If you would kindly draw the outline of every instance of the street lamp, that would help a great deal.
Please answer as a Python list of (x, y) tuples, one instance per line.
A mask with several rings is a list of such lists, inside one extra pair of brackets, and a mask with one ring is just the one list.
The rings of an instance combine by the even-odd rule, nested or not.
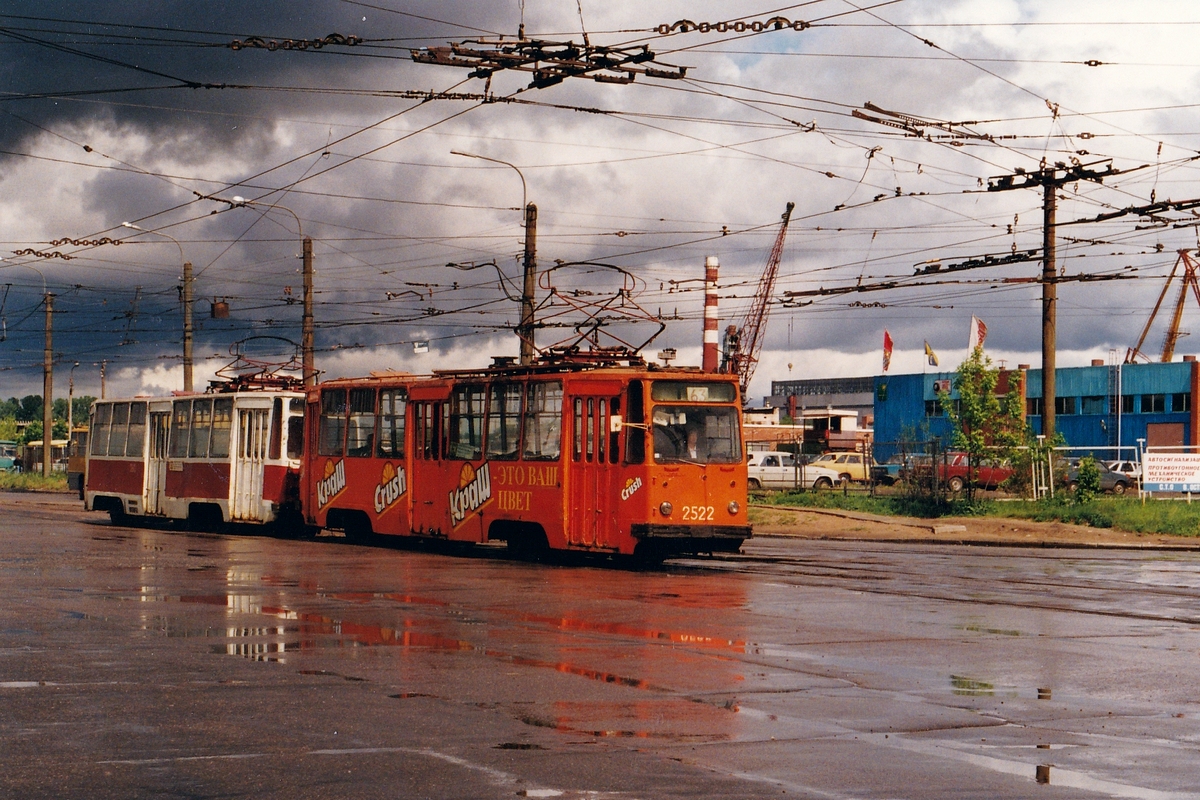
[(231, 207), (261, 206), (266, 209), (278, 209), (286, 211), (292, 215), (296, 222), (302, 245), (303, 306), (302, 317), (302, 371), (304, 383), (309, 386), (315, 385), (317, 375), (314, 356), (313, 277), (313, 261), (312, 238), (304, 236), (299, 216), (291, 208), (275, 203), (263, 203), (235, 195), (231, 201), (221, 201), (229, 203)]
[(520, 341), (520, 364), (525, 365), (533, 364), (534, 356), (534, 306), (536, 287), (536, 245), (537, 207), (527, 201), (527, 185), (522, 171), (513, 164), (502, 160), (476, 154), (452, 150), (451, 154), (500, 164), (514, 169), (521, 179), (523, 196), (522, 205), (524, 213), (524, 275), (521, 305), (521, 320), (517, 330)]
[(122, 226), (145, 233), (155, 234), (171, 240), (179, 250), (183, 271), (183, 385), (184, 392), (193, 392), (193, 331), (192, 302), (193, 285), (192, 264), (185, 259), (182, 246), (173, 236), (157, 230), (147, 230), (131, 222), (122, 222)]

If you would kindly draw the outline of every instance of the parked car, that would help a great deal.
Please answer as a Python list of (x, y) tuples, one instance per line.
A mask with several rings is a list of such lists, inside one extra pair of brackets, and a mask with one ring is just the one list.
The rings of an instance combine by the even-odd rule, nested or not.
[(812, 465), (835, 470), (842, 480), (865, 482), (870, 478), (871, 470), (874, 465), (873, 460), (860, 453), (842, 452), (831, 452), (820, 456), (812, 461)]
[[(956, 493), (962, 491), (972, 479), (975, 486), (983, 488), (996, 488), (1010, 477), (1014, 471), (1012, 467), (1006, 463), (995, 459), (985, 458), (971, 466), (967, 452), (946, 452), (939, 455), (936, 460), (938, 480), (948, 490)], [(919, 480), (928, 480), (932, 472), (929, 455), (911, 457), (911, 474)]]
[(1108, 468), (1113, 471), (1124, 474), (1130, 479), (1130, 486), (1138, 485), (1141, 481), (1142, 471), (1140, 464), (1138, 462), (1129, 460), (1114, 461), (1106, 462)]
[(799, 463), (793, 454), (777, 451), (751, 452), (748, 457), (748, 486), (751, 490), (764, 489), (788, 489), (801, 488), (816, 489), (831, 488), (840, 482), (841, 478), (837, 471), (823, 467)]
[[(1112, 470), (1106, 463), (1097, 461), (1095, 465), (1099, 473), (1101, 491), (1120, 495), (1125, 493), (1133, 482), (1125, 473)], [(1078, 486), (1079, 467), (1077, 463), (1070, 467), (1067, 473), (1066, 480), (1068, 491), (1075, 492)]]
[(871, 466), (871, 475), (874, 482), (884, 485), (890, 486), (901, 480), (906, 480), (912, 473), (917, 463), (923, 458), (927, 466), (929, 458), (918, 455), (897, 453), (892, 456), (883, 463), (877, 463)]

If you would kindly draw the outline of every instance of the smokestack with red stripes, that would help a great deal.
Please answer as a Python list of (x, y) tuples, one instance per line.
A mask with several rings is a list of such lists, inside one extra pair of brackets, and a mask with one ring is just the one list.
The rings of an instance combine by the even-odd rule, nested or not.
[(702, 371), (711, 373), (718, 370), (718, 301), (717, 286), (719, 262), (716, 256), (707, 256), (705, 266), (705, 294), (704, 309)]

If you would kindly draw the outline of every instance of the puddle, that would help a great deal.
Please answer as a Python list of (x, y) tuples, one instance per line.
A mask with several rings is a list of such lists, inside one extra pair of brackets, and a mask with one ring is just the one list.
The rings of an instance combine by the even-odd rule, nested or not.
[(965, 748), (970, 745), (958, 742), (909, 739), (902, 735), (859, 734), (858, 738), (876, 745), (895, 748), (927, 756), (958, 761), (1000, 773), (1022, 777), (1033, 782), (1087, 791), (1118, 798), (1135, 798), (1139, 800), (1194, 800), (1196, 793), (1159, 790), (1111, 781), (1074, 770), (1065, 769), (1053, 764), (1036, 764), (969, 752)]
[(729, 741), (733, 739), (733, 727), (738, 724), (734, 716), (723, 709), (679, 698), (615, 702), (593, 701), (558, 701), (548, 706), (540, 713), (521, 712), (514, 716), (522, 723), (559, 732), (601, 738), (632, 738), (682, 742), (708, 742)]
[(13, 689), (36, 688), (57, 685), (44, 681), (5, 681), (0, 683), (0, 689)]

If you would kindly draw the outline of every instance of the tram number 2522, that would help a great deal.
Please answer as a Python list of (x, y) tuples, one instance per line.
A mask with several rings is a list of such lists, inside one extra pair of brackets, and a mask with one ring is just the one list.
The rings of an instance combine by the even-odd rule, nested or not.
[(682, 507), (682, 517), (683, 521), (710, 521), (714, 519), (714, 506), (701, 506), (689, 505)]

